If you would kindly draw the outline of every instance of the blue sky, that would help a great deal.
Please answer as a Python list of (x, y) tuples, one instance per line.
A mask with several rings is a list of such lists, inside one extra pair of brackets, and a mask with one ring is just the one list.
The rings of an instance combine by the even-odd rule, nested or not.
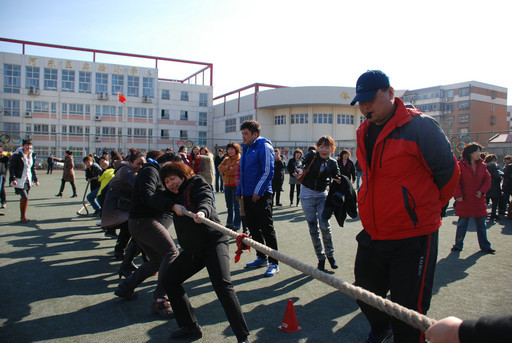
[[(410, 89), (475, 80), (512, 89), (512, 71), (509, 53), (511, 28), (509, 18), (512, 2), (497, 0), (477, 1), (472, 0), (390, 1), (328, 1), (276, 0), (245, 1), (241, 0), (95, 1), (56, 1), (0, 0), (0, 36), (6, 38), (208, 62), (214, 63), (214, 96), (257, 82), (291, 86), (354, 86), (358, 76), (367, 69), (381, 69), (389, 75), (392, 85), (398, 89)], [(179, 78), (190, 75), (189, 70), (172, 69), (167, 76)], [(29, 48), (26, 53), (37, 55), (55, 55), (56, 50), (49, 52), (43, 49)], [(76, 54), (69, 56), (58, 50), (57, 57), (87, 59), (89, 55)], [(20, 52), (20, 48), (9, 44), (0, 44), (0, 50)]]

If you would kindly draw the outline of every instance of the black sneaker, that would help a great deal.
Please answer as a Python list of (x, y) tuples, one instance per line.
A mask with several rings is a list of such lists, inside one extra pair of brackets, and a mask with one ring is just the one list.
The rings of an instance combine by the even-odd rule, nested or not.
[(106, 229), (104, 236), (107, 237), (114, 239), (118, 238), (118, 234), (117, 236), (115, 229)]
[(454, 245), (451, 249), (451, 251), (455, 252), (458, 251), (462, 251), (462, 249), (455, 246)]
[(492, 254), (494, 255), (496, 251), (497, 250), (493, 249), (489, 248), (490, 249), (481, 249), (481, 251), (485, 253)]

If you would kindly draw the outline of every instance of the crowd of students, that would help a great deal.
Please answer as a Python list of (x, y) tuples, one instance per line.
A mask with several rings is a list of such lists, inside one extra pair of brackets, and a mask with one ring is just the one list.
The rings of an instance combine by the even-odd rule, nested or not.
[[(268, 140), (260, 136), (260, 124), (254, 121), (246, 121), (241, 126), (243, 144), (230, 143), (215, 156), (205, 147), (193, 146), (189, 155), (184, 145), (177, 152), (152, 150), (146, 153), (131, 149), (124, 158), (114, 151), (98, 156), (90, 155), (83, 158), (89, 190), (87, 197), (106, 236), (116, 239), (114, 255), (121, 263), (118, 271), (120, 282), (114, 294), (128, 300), (136, 299), (136, 287), (149, 277), (159, 272), (151, 308), (153, 313), (166, 318), (175, 318), (180, 329), (172, 334), (172, 338), (200, 338), (203, 334), (182, 284), (201, 269), (207, 268), (213, 286), (239, 342), (248, 342), (249, 331), (230, 277), (228, 245), (228, 237), (202, 223), (201, 217), (220, 223), (216, 208), (215, 193), (223, 192), (227, 210), (226, 227), (236, 231), (242, 228), (256, 241), (277, 251), (278, 245), (272, 217), (273, 206), (282, 206), (280, 199), (286, 169), (290, 180), (290, 206), (302, 204), (320, 271), (326, 271), (325, 262), (329, 261), (332, 270), (338, 268), (334, 255), (329, 218), (334, 211), (341, 226), (347, 214), (355, 217), (356, 200), (353, 184), (364, 170), (368, 172), (368, 162), (353, 164), (349, 150), (341, 150), (337, 160), (331, 157), (336, 148), (331, 136), (322, 136), (305, 154), (297, 148), (287, 164), (279, 149), (275, 149)], [(483, 252), (494, 253), (485, 235), (486, 199), (493, 203), (490, 219), (499, 220), (498, 214), (504, 214), (512, 191), (512, 157), (506, 155), (504, 168), (498, 168), (496, 155), (480, 156), (482, 146), (473, 143), (466, 146), (457, 167), (452, 170), (453, 175), (461, 171), (461, 181), (450, 181), (455, 189), (456, 210), (459, 220), (454, 251), (461, 251), (469, 217), (475, 218), (480, 246)], [(10, 162), (11, 182), (20, 198), (21, 222), (29, 221), (26, 217), (29, 189), (38, 181), (34, 166), (32, 142), (28, 139), (12, 156)], [(359, 247), (356, 265), (356, 284), (369, 288), (368, 274), (362, 275), (363, 259), (376, 254), (374, 244), (387, 240), (373, 240), (364, 229), (358, 236)], [(68, 181), (76, 198), (73, 152), (67, 150), (64, 159), (51, 158), (64, 163), (64, 171), (57, 197), (61, 197)], [(273, 277), (280, 271), (277, 260), (258, 251), (256, 260), (246, 264), (246, 268), (267, 267), (264, 276)], [(391, 335), (388, 321), (379, 329), (372, 325), (376, 317), (367, 306), (360, 305), (372, 324), (368, 342), (380, 341)], [(391, 323), (397, 340), (402, 334), (415, 336), (399, 325)], [(168, 230), (174, 222), (181, 253)], [(132, 261), (141, 252), (145, 261), (138, 268)], [(193, 218), (184, 215), (185, 209), (194, 212)], [(365, 195), (368, 184), (363, 184)]]

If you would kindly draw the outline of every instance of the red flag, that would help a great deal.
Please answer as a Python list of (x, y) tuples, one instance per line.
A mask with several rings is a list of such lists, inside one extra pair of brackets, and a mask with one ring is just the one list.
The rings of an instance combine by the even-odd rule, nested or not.
[(118, 98), (120, 102), (125, 103), (126, 103), (126, 99), (123, 95), (119, 93), (119, 94)]

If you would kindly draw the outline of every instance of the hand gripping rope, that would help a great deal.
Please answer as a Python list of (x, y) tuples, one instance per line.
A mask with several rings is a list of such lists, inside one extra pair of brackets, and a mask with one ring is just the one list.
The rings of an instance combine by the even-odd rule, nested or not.
[[(246, 245), (274, 258), (285, 264), (337, 289), (343, 293), (368, 304), (420, 330), (425, 331), (436, 322), (433, 319), (381, 297), (360, 287), (348, 283), (336, 278), (317, 269), (285, 255), (278, 251), (269, 248), (247, 237), (237, 238), (241, 235), (223, 226), (208, 219), (199, 217), (198, 220), (207, 225), (235, 239), (239, 240)], [(194, 213), (184, 209), (183, 213), (193, 219)]]

